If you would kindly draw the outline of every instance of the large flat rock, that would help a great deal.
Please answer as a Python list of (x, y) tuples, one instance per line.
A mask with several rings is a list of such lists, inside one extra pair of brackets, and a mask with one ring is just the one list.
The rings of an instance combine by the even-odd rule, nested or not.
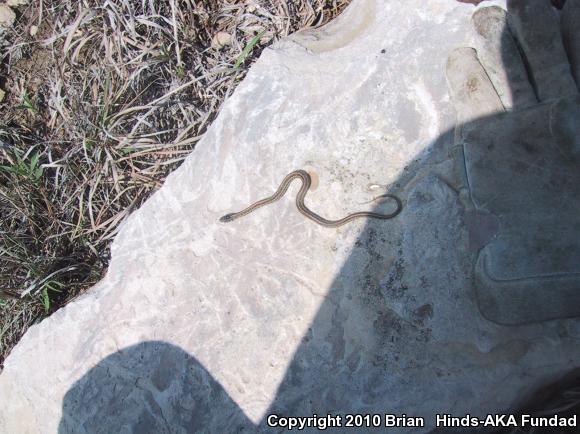
[[(113, 244), (111, 265), (105, 279), (81, 298), (30, 329), (8, 358), (0, 378), (0, 428), (9, 433), (84, 432), (206, 432), (267, 431), (267, 414), (403, 413), (426, 418), (422, 433), (434, 428), (436, 412), (463, 415), (505, 411), (517, 404), (525, 391), (580, 364), (580, 322), (571, 319), (508, 328), (486, 320), (478, 310), (471, 281), (475, 253), (468, 248), (465, 213), (455, 189), (450, 156), (455, 118), (445, 79), (445, 62), (450, 51), (469, 42), (471, 5), (445, 0), (355, 0), (341, 17), (320, 30), (299, 33), (265, 50), (192, 154), (153, 197), (127, 220)], [(218, 219), (272, 193), (286, 174), (301, 167), (316, 175), (317, 185), (305, 202), (324, 217), (339, 218), (353, 211), (373, 209), (372, 197), (388, 190), (404, 199), (404, 211), (392, 221), (359, 220), (336, 229), (322, 228), (300, 215), (292, 202), (297, 185), (279, 202), (229, 224), (219, 224)], [(373, 208), (378, 212), (391, 210), (388, 202)]]

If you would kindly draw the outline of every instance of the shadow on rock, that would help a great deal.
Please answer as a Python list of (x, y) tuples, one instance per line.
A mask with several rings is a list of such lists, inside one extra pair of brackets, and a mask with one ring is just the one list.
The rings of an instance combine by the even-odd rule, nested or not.
[(94, 367), (67, 392), (63, 404), (63, 414), (58, 433), (138, 433), (215, 432), (253, 432), (255, 427), (222, 388), (197, 360), (176, 346), (161, 341), (150, 341), (126, 348), (107, 357)]

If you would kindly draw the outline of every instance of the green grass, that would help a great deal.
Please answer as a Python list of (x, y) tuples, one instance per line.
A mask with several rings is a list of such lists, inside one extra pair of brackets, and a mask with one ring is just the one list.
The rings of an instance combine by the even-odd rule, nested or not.
[(265, 31), (261, 31), (260, 33), (253, 38), (251, 40), (244, 48), (234, 64), (234, 69), (238, 69), (246, 60), (260, 40), (265, 33)]
[(41, 294), (42, 303), (45, 309), (45, 313), (49, 313), (51, 309), (51, 297), (52, 293), (61, 293), (64, 286), (64, 284), (57, 281), (48, 281), (43, 284), (40, 294)]
[(42, 176), (43, 172), (43, 168), (39, 165), (40, 154), (37, 152), (30, 156), (21, 156), (19, 151), (16, 149), (13, 156), (12, 164), (8, 164), (0, 165), (0, 170), (13, 174), (23, 179), (37, 184)]
[(21, 104), (17, 106), (16, 105), (16, 109), (24, 110), (28, 110), (35, 114), (38, 113), (38, 109), (34, 103), (32, 101), (26, 91), (25, 92), (23, 96), (23, 100)]

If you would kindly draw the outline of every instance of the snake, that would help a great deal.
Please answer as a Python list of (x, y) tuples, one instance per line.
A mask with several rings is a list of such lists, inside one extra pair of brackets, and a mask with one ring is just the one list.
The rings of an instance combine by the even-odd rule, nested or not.
[(401, 212), (403, 207), (402, 202), (397, 196), (390, 194), (385, 194), (375, 197), (373, 200), (383, 197), (393, 199), (397, 205), (397, 209), (389, 214), (383, 214), (365, 211), (352, 213), (341, 219), (337, 220), (329, 220), (319, 215), (308, 208), (304, 203), (305, 197), (311, 186), (312, 182), (310, 174), (304, 170), (295, 170), (287, 175), (283, 180), (275, 193), (268, 197), (255, 202), (239, 212), (230, 213), (223, 216), (219, 219), (220, 222), (225, 223), (231, 222), (247, 215), (255, 211), (260, 208), (275, 202), (283, 197), (294, 180), (300, 180), (302, 185), (296, 197), (296, 205), (299, 212), (309, 219), (324, 227), (335, 228), (346, 224), (355, 219), (362, 218), (371, 218), (384, 220), (393, 218)]

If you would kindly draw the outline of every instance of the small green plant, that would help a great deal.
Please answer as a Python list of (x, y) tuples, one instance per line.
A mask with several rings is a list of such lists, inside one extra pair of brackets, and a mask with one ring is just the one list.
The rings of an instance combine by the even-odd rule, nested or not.
[(182, 79), (186, 78), (187, 74), (186, 75), (186, 71), (183, 65), (178, 65), (175, 70), (176, 73), (179, 78)]
[(26, 91), (24, 92), (22, 104), (19, 105), (15, 108), (23, 110), (28, 110), (36, 114), (38, 114), (39, 111), (37, 107), (34, 103), (30, 98)]
[(58, 293), (62, 292), (63, 284), (59, 282), (55, 281), (49, 281), (44, 284), (41, 293), (42, 303), (47, 314), (50, 310), (51, 304), (50, 294), (49, 296), (49, 291), (54, 292), (58, 292)]
[(264, 35), (265, 31), (262, 31), (251, 40), (248, 45), (244, 48), (242, 52), (236, 61), (234, 65), (234, 69), (238, 69), (245, 61), (254, 48), (260, 40), (263, 35)]
[(91, 152), (95, 149), (97, 145), (95, 141), (90, 139), (86, 139), (84, 143), (86, 148), (87, 152)]
[(123, 156), (126, 156), (137, 151), (137, 148), (131, 147), (126, 147), (119, 149), (119, 151)]
[(43, 174), (43, 167), (39, 163), (40, 153), (36, 152), (30, 158), (27, 162), (17, 151), (14, 155), (15, 161), (13, 165), (0, 165), (0, 170), (10, 173), (12, 173), (20, 177), (25, 178), (34, 183), (38, 183)]

